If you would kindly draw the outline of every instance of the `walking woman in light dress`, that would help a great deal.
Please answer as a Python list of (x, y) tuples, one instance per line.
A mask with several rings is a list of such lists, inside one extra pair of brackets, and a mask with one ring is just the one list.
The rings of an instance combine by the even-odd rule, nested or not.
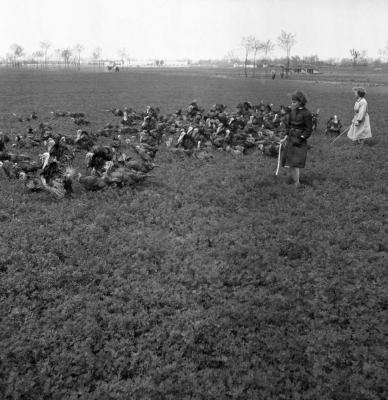
[(364, 140), (372, 137), (370, 125), (370, 121), (368, 111), (368, 104), (365, 98), (366, 90), (361, 87), (357, 87), (353, 89), (356, 99), (354, 107), (354, 115), (351, 126), (349, 130), (347, 135), (349, 139), (358, 143), (363, 143)]

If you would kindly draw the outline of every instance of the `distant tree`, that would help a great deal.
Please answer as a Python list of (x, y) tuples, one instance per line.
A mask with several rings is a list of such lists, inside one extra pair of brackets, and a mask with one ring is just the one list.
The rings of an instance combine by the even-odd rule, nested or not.
[(128, 58), (127, 52), (125, 48), (120, 48), (118, 51), (118, 55), (120, 59), (122, 66), (124, 66), (125, 60), (129, 59)]
[(247, 37), (243, 37), (241, 43), (241, 44), (244, 49), (245, 53), (244, 70), (244, 74), (246, 78), (248, 76), (247, 72), (248, 58), (251, 51), (253, 47), (253, 44), (255, 39), (253, 36), (249, 36)]
[(78, 70), (80, 70), (81, 60), (81, 54), (84, 49), (84, 45), (83, 47), (81, 44), (77, 44), (74, 46), (74, 50), (77, 54), (76, 62), (75, 62), (77, 66)]
[(368, 65), (368, 64), (370, 60), (368, 59), (367, 52), (366, 50), (362, 50), (359, 57), (359, 60), (362, 65)]
[(77, 55), (72, 54), (72, 58), (71, 56), (69, 63), (70, 64), (75, 65), (73, 66), (77, 69), (79, 69), (78, 64), (78, 59)]
[(310, 55), (312, 56), (308, 56), (304, 57), (304, 61), (309, 64), (315, 65), (319, 62), (319, 58), (318, 55)]
[(60, 67), (62, 58), (62, 49), (58, 48), (54, 50), (54, 55), (55, 53), (56, 60), (58, 67)]
[(14, 62), (14, 58), (13, 54), (8, 52), (8, 54), (7, 52), (5, 57), (7, 65), (8, 66), (12, 65), (11, 66), (13, 67)]
[(12, 44), (10, 47), (13, 54), (13, 66), (16, 67), (20, 67), (19, 59), (24, 55), (24, 49), (21, 45), (17, 44)]
[(102, 67), (101, 66), (101, 59), (102, 51), (101, 47), (97, 47), (93, 50), (92, 54), (92, 58), (95, 63), (98, 64), (98, 68)]
[(51, 43), (47, 41), (43, 41), (41, 42), (40, 43), (40, 48), (42, 49), (44, 60), (44, 64), (46, 68), (47, 66), (47, 55), (48, 51), (51, 46)]
[(361, 53), (357, 50), (353, 48), (354, 49), (350, 49), (350, 53), (352, 57), (353, 62), (353, 66), (355, 66), (357, 63), (357, 61)]
[(382, 61), (387, 61), (388, 59), (388, 43), (387, 43), (384, 48), (378, 50), (378, 55), (384, 60)]
[(224, 55), (224, 59), (227, 63), (234, 64), (239, 63), (240, 60), (239, 59), (234, 50), (229, 50), (225, 56)]
[(61, 50), (61, 56), (64, 62), (65, 68), (65, 69), (69, 68), (70, 64), (70, 60), (72, 55), (72, 51), (68, 48)]
[(330, 65), (336, 66), (338, 64), (338, 60), (335, 58), (328, 58), (330, 59), (326, 60), (326, 63)]
[(262, 49), (265, 59), (266, 64), (268, 61), (268, 56), (271, 54), (275, 47), (275, 45), (270, 39), (263, 42), (262, 43)]
[(263, 42), (259, 41), (261, 40), (254, 39), (252, 42), (253, 58), (253, 76), (255, 76), (256, 64), (256, 58), (257, 52), (262, 50), (263, 48)]
[(41, 65), (39, 66), (43, 65), (39, 62), (44, 58), (44, 52), (40, 50), (39, 50), (32, 53), (32, 61), (34, 64), (37, 60), (38, 66)]
[(290, 55), (292, 47), (296, 44), (295, 35), (291, 33), (285, 32), (287, 31), (282, 30), (280, 36), (277, 38), (278, 42), (278, 46), (286, 52), (287, 63), (286, 72), (286, 76), (288, 77), (290, 66)]
[(160, 66), (163, 66), (164, 65), (164, 61), (162, 58), (160, 61)]
[(292, 64), (294, 67), (298, 67), (304, 60), (302, 60), (300, 56), (296, 55), (294, 56), (292, 56), (291, 59)]

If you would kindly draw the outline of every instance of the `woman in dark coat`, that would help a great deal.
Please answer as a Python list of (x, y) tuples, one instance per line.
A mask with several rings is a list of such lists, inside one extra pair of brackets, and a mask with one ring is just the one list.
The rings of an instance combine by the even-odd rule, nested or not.
[(281, 165), (289, 169), (289, 175), (294, 185), (298, 187), (300, 183), (299, 181), (300, 169), (305, 167), (307, 152), (307, 139), (311, 136), (312, 130), (312, 114), (305, 106), (307, 100), (305, 96), (300, 90), (292, 94), (291, 99), (292, 101), (287, 134), (284, 148), (282, 148), (281, 161)]

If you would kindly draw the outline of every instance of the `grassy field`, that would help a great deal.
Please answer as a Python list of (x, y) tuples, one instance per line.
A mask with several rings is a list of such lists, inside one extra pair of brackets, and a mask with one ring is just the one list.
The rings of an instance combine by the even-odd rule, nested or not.
[[(0, 207), (1, 234), (0, 249), (0, 399), (148, 399), (379, 400), (388, 399), (387, 294), (388, 227), (387, 223), (388, 163), (387, 113), (388, 90), (385, 86), (366, 87), (374, 139), (370, 146), (356, 146), (344, 137), (333, 144), (318, 130), (311, 139), (306, 169), (302, 171), (302, 187), (296, 190), (285, 183), (284, 171), (275, 178), (276, 159), (266, 157), (258, 151), (238, 158), (219, 151), (208, 161), (177, 157), (162, 146), (155, 159), (159, 166), (148, 181), (139, 188), (110, 189), (97, 193), (76, 192), (73, 198), (57, 201), (44, 193), (30, 194), (20, 182), (1, 178)], [(50, 120), (50, 110), (85, 111), (94, 131), (117, 119), (102, 110), (126, 105), (140, 111), (150, 104), (168, 113), (187, 106), (194, 99), (207, 110), (214, 103), (227, 104), (229, 112), (241, 101), (289, 104), (289, 93), (300, 88), (307, 94), (310, 110), (320, 109), (320, 129), (332, 114), (337, 114), (346, 126), (351, 120), (354, 100), (351, 88), (357, 82), (367, 82), (367, 75), (354, 82), (336, 76), (336, 82), (258, 79), (247, 79), (222, 71), (133, 71), (117, 73), (11, 72), (0, 73), (1, 130), (13, 136), (26, 130), (11, 114), (26, 115), (36, 110), (41, 120)], [(75, 125), (63, 122), (54, 126), (59, 133), (75, 133)]]

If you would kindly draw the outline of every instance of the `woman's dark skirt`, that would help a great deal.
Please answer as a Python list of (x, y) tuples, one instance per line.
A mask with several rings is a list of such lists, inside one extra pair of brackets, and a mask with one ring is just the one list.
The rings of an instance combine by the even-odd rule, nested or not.
[(282, 145), (281, 154), (281, 165), (284, 167), (300, 168), (304, 168), (306, 160), (307, 154), (307, 140), (299, 140), (299, 143), (292, 143), (289, 137), (284, 147)]

